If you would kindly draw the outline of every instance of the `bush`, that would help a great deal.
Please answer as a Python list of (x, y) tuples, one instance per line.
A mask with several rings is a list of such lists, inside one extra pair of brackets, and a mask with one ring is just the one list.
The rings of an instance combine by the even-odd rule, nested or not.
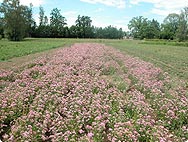
[(0, 35), (0, 40), (2, 40), (2, 35)]

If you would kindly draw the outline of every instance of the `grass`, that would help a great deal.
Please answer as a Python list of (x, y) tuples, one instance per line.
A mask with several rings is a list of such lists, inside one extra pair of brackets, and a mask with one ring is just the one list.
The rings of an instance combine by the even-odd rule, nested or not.
[[(101, 43), (112, 46), (116, 48), (125, 53), (129, 54), (133, 56), (138, 57), (144, 60), (152, 63), (166, 71), (171, 75), (173, 76), (177, 76), (186, 80), (188, 80), (188, 47), (185, 46), (181, 44), (177, 46), (175, 46), (174, 42), (164, 41), (146, 41), (124, 40), (115, 40), (93, 39), (40, 39), (33, 39), (29, 38), (24, 41), (20, 42), (12, 42), (5, 40), (1, 40), (0, 45), (0, 61), (5, 61), (15, 57), (18, 57), (39, 52), (40, 52), (51, 49), (70, 45), (77, 42), (96, 42)], [(172, 43), (174, 45), (169, 45)]]
[(115, 41), (109, 41), (106, 44), (114, 47), (120, 50), (121, 51), (136, 57), (138, 57), (148, 62), (150, 62), (161, 68), (165, 71), (169, 73), (170, 75), (179, 77), (183, 79), (188, 80), (188, 47), (182, 46), (176, 46), (160, 44), (159, 45), (150, 43), (145, 44), (144, 45), (142, 41), (126, 40), (117, 40)]
[(5, 40), (1, 40), (0, 45), (0, 61), (4, 61), (15, 57), (18, 57), (26, 55), (31, 54), (38, 52), (40, 52), (51, 49), (64, 46), (66, 43), (67, 45), (67, 41), (65, 42), (64, 40), (58, 39), (27, 39), (21, 42), (13, 42)]
[(188, 42), (187, 41), (185, 42), (181, 42), (174, 40), (169, 40), (155, 39), (146, 39), (141, 43), (145, 44), (149, 44), (162, 45), (166, 45), (179, 46), (183, 46), (188, 47)]
[(84, 39), (61, 39), (53, 38), (55, 39), (49, 38), (28, 38), (23, 41), (19, 42), (12, 42), (5, 39), (1, 40), (0, 43), (0, 61), (5, 61), (15, 57), (19, 57), (35, 53), (40, 52), (51, 49), (61, 47), (68, 46), (74, 43), (79, 42), (102, 42), (103, 40)]

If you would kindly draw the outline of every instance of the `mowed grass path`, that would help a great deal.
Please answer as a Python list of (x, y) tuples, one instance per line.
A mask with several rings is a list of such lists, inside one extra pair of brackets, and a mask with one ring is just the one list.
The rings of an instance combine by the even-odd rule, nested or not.
[(120, 51), (125, 52), (133, 56), (138, 57), (144, 60), (152, 63), (161, 68), (165, 71), (169, 73), (170, 75), (179, 77), (185, 80), (188, 80), (188, 47), (179, 46), (165, 45), (161, 45), (145, 44), (144, 45), (142, 41), (121, 40), (117, 41), (110, 41), (106, 44), (115, 47), (120, 50)]
[(19, 42), (14, 42), (6, 40), (7, 39), (0, 40), (0, 61), (5, 61), (15, 57), (19, 57), (35, 53), (60, 47), (68, 46), (74, 44), (74, 43), (85, 42), (100, 42), (104, 40), (97, 39), (99, 40), (93, 39), (69, 39), (51, 38), (28, 38), (23, 41)]
[(69, 40), (55, 39), (34, 39), (30, 38), (32, 39), (27, 39), (23, 41), (19, 42), (13, 42), (6, 40), (1, 40), (0, 43), (0, 61), (4, 61), (15, 57), (20, 57), (22, 56), (31, 54), (44, 51), (47, 50), (59, 47), (63, 47), (64, 46), (70, 42), (73, 42)]
[(147, 41), (147, 44), (142, 44), (145, 43), (141, 41), (129, 40), (115, 40), (93, 39), (48, 39), (50, 38), (42, 39), (31, 39), (33, 38), (20, 42), (12, 42), (5, 40), (1, 40), (0, 43), (0, 61), (5, 61), (15, 57), (20, 57), (26, 55), (51, 49), (66, 46), (68, 46), (75, 43), (82, 42), (96, 42), (101, 43), (112, 46), (121, 51), (129, 54), (133, 56), (138, 57), (144, 60), (152, 63), (166, 71), (171, 75), (173, 76), (177, 76), (183, 79), (188, 80), (188, 47), (179, 46), (165, 45), (157, 45), (149, 44)]

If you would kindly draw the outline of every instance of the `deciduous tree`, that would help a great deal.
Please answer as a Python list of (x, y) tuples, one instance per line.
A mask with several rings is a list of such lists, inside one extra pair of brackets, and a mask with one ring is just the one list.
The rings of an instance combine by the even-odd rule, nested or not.
[(179, 25), (177, 31), (177, 37), (179, 41), (184, 41), (188, 39), (188, 7), (185, 7), (181, 12), (180, 16)]
[(59, 9), (55, 8), (51, 11), (51, 12), (50, 16), (51, 15), (50, 19), (51, 35), (54, 37), (61, 37), (66, 36), (64, 35), (66, 31), (65, 32), (64, 26), (67, 24), (66, 21), (65, 17), (62, 16)]
[(131, 35), (135, 38), (137, 38), (142, 39), (143, 37), (143, 31), (144, 29), (147, 25), (147, 18), (142, 17), (144, 16), (141, 16), (137, 17), (131, 18), (133, 19), (129, 22), (128, 27), (131, 32)]
[(80, 38), (91, 38), (93, 36), (92, 25), (91, 26), (92, 21), (90, 17), (88, 16), (81, 16), (79, 15), (76, 21), (76, 24), (78, 36)]
[(45, 13), (44, 9), (41, 5), (39, 8), (39, 26), (45, 25), (45, 18), (44, 20), (45, 16), (44, 13)]
[(135, 38), (142, 39), (146, 38), (149, 39), (158, 38), (160, 34), (160, 25), (157, 20), (148, 20), (148, 19), (141, 16), (137, 17), (135, 17), (129, 22), (128, 27), (130, 30), (130, 34)]
[(176, 34), (179, 26), (180, 21), (180, 17), (179, 15), (175, 13), (173, 13), (169, 14), (164, 20), (161, 28), (162, 31), (161, 32), (161, 38), (166, 39), (174, 39), (176, 38)]
[(0, 17), (0, 38), (3, 38), (4, 36), (4, 28), (5, 24), (4, 26), (4, 21), (2, 17)]
[(30, 8), (26, 6), (20, 5), (20, 1), (18, 0), (4, 0), (0, 7), (0, 12), (3, 13), (4, 16), (3, 19), (5, 23), (5, 28), (4, 28), (6, 35), (7, 36), (9, 40), (16, 41), (24, 40), (22, 39), (27, 35), (29, 27), (31, 26), (32, 16), (32, 10), (31, 6)]

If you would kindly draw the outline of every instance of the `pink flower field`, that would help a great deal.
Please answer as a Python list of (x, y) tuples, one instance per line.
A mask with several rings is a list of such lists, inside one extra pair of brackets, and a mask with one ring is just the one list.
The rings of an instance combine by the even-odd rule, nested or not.
[(101, 44), (81, 43), (83, 44), (75, 44), (70, 47), (60, 49), (50, 58), (44, 56), (21, 67), (13, 71), (0, 71), (0, 140), (11, 142), (60, 142), (64, 141), (75, 142), (165, 142), (184, 142), (188, 140), (188, 86), (184, 81), (171, 79), (169, 75), (153, 65), (138, 58), (130, 56), (115, 49)]

